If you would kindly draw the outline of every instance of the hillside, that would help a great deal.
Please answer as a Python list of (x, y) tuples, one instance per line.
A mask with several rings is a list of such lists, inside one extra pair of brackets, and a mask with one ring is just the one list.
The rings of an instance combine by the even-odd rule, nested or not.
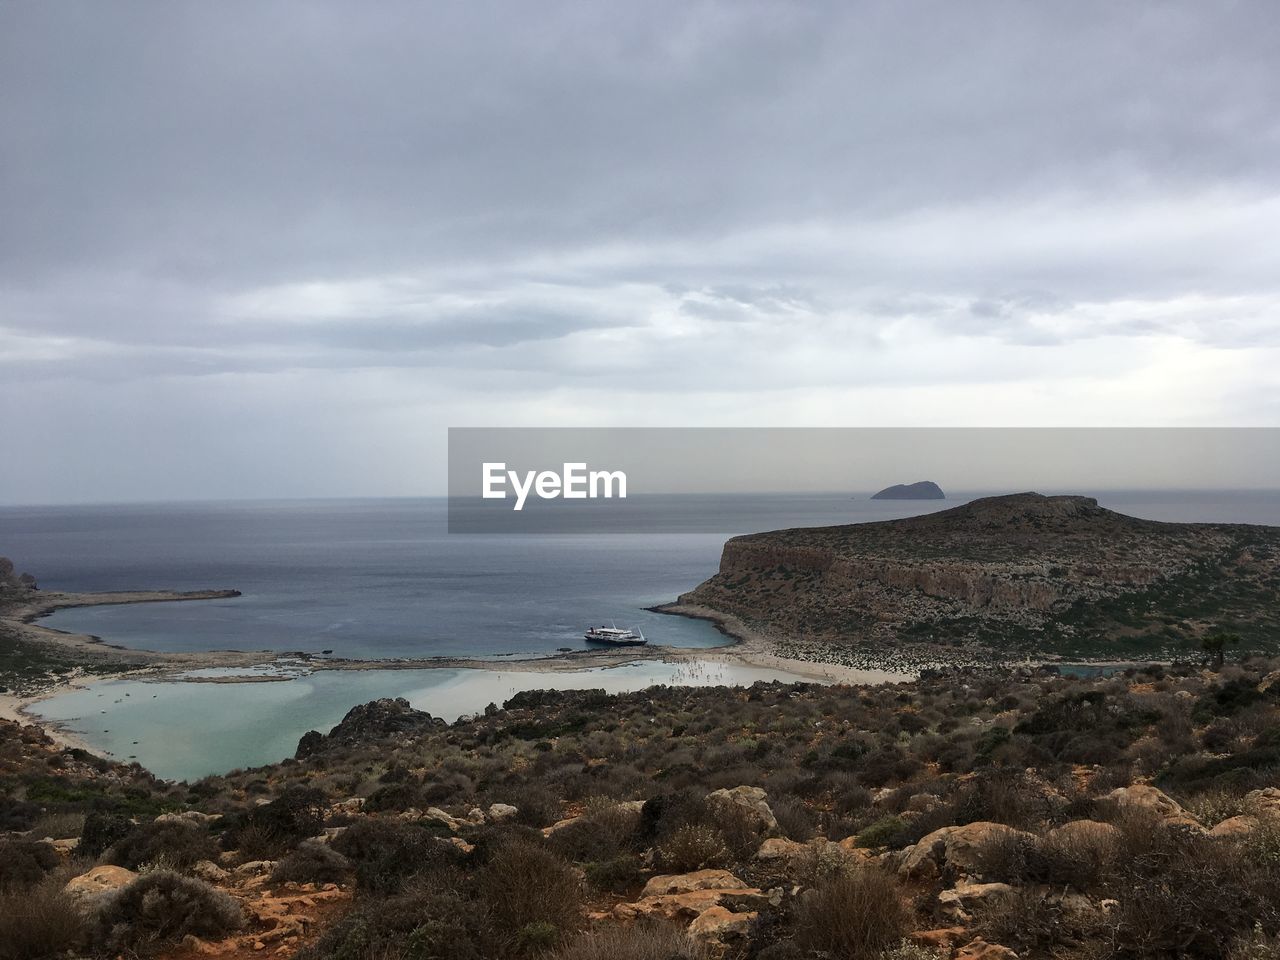
[(149, 956), (164, 960), (298, 956), (306, 960), (980, 960), (1192, 957), (1270, 960), (1280, 953), (1280, 789), (1280, 684), (1276, 661), (1253, 660), (1216, 673), (1196, 667), (1155, 667), (1091, 679), (1056, 676), (1053, 670), (955, 671), (907, 684), (860, 688), (759, 684), (747, 689), (661, 687), (611, 698), (599, 691), (529, 692), (451, 725), (393, 699), (355, 707), (333, 731), (304, 736), (296, 759), (184, 785), (59, 748), (32, 727), (0, 722), (0, 960), (85, 956)]
[(1025, 494), (980, 499), (953, 509), (914, 518), (852, 525), (782, 530), (733, 538), (725, 544), (718, 574), (679, 598), (680, 605), (733, 616), (752, 629), (793, 646), (826, 646), (875, 652), (913, 645), (938, 649), (977, 647), (1013, 654), (1152, 655), (1182, 652), (1206, 632), (1225, 628), (1240, 634), (1246, 646), (1266, 650), (1280, 649), (1280, 528), (1248, 525), (1164, 523), (1134, 518), (1102, 508), (1092, 498)]

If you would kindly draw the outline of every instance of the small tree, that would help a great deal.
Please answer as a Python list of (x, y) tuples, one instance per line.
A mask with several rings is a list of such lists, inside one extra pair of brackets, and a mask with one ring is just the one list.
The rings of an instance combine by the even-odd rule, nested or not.
[(1201, 648), (1209, 655), (1211, 669), (1218, 672), (1222, 668), (1225, 656), (1225, 649), (1227, 645), (1238, 645), (1241, 639), (1238, 634), (1222, 631), (1216, 631), (1201, 638)]

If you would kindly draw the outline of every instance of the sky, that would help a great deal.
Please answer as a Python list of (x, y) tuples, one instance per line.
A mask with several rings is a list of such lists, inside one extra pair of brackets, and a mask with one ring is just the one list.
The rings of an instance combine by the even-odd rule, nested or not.
[(1280, 9), (1274, 3), (776, 2), (298, 2), (0, 2), (0, 503), (443, 493), (448, 426), (1280, 426)]

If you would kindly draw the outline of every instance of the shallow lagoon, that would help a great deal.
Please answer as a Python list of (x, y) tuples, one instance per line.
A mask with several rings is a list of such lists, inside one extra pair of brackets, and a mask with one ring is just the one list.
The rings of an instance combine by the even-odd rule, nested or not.
[[(87, 743), (120, 759), (135, 759), (161, 778), (188, 779), (275, 762), (292, 756), (301, 735), (310, 729), (330, 730), (353, 705), (384, 697), (405, 697), (415, 707), (450, 721), (503, 701), (522, 690), (600, 688), (610, 692), (633, 691), (657, 684), (698, 686), (750, 684), (762, 680), (798, 681), (808, 679), (781, 671), (716, 660), (679, 661), (639, 661), (615, 667), (552, 673), (465, 669), (319, 671), (286, 680), (247, 682), (203, 682), (123, 680), (103, 681), (39, 702), (29, 711), (79, 735)], [(894, 678), (876, 671), (868, 671), (867, 683)], [(220, 671), (193, 671), (206, 678), (219, 676)]]

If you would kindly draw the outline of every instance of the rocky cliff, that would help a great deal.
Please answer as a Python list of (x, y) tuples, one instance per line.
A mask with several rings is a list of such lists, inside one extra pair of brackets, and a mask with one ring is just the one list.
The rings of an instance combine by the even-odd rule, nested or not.
[(977, 500), (950, 510), (919, 517), (875, 523), (777, 531), (734, 538), (725, 544), (718, 574), (680, 598), (680, 602), (732, 615), (749, 626), (775, 637), (852, 646), (917, 643), (951, 646), (975, 644), (1029, 652), (1148, 652), (1185, 645), (1209, 630), (1227, 626), (1261, 648), (1280, 644), (1280, 528), (1243, 525), (1158, 523), (1114, 513), (1086, 497), (1049, 497), (1028, 493)]

